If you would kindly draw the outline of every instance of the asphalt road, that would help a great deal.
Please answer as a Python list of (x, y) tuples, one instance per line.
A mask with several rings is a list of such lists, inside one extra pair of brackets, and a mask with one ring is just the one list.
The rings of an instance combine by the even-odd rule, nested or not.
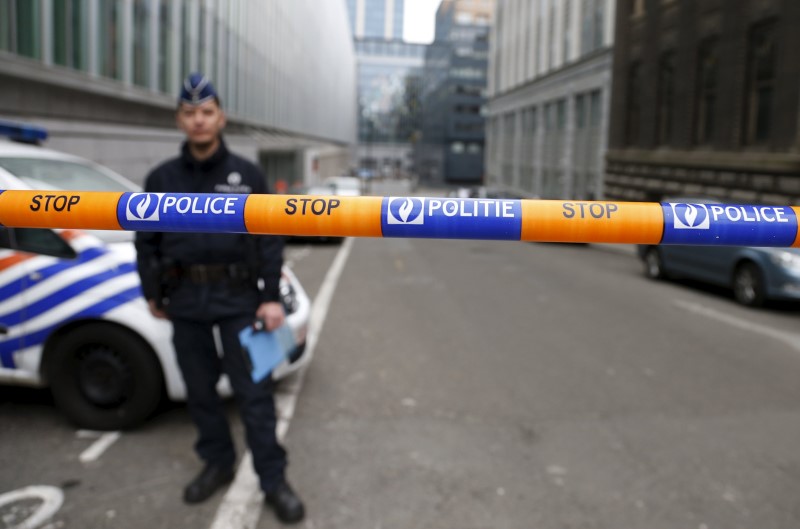
[[(707, 529), (800, 528), (800, 334), (797, 330), (798, 309), (756, 310), (741, 309), (726, 292), (645, 280), (629, 247), (399, 239), (356, 239), (348, 243), (349, 252), (319, 335), (314, 361), (302, 379), (286, 441), (291, 459), (289, 477), (308, 504), (307, 528), (332, 528)], [(122, 433), (94, 460), (81, 462), (81, 455), (98, 440), (69, 427), (43, 392), (3, 388), (0, 392), (0, 494), (39, 484), (61, 488), (65, 501), (43, 528), (210, 528), (224, 499), (221, 493), (202, 506), (187, 507), (180, 502), (181, 488), (199, 467), (191, 451), (194, 432), (182, 405), (167, 406), (142, 429)], [(294, 245), (286, 254), (311, 296), (316, 297), (341, 245)], [(0, 508), (0, 528), (10, 527), (38, 503), (31, 500)], [(264, 529), (278, 526), (267, 510), (252, 525)]]

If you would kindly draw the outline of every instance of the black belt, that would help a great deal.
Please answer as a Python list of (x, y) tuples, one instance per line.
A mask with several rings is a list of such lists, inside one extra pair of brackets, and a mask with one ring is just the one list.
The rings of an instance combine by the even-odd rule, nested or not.
[(221, 282), (230, 280), (245, 281), (251, 279), (251, 272), (249, 267), (237, 264), (194, 264), (177, 267), (175, 275), (188, 280), (193, 283), (202, 284)]

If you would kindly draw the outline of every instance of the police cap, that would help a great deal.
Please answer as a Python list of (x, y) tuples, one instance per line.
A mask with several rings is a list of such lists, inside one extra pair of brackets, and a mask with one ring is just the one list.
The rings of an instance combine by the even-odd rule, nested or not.
[(199, 105), (205, 102), (213, 99), (220, 103), (218, 95), (211, 81), (203, 73), (192, 73), (184, 80), (180, 94), (178, 104), (185, 103), (191, 105)]

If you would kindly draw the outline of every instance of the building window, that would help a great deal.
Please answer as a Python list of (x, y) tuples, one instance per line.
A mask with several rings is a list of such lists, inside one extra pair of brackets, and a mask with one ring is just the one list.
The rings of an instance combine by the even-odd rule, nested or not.
[(775, 73), (775, 23), (772, 21), (755, 26), (751, 31), (748, 49), (748, 61), (747, 68), (745, 112), (745, 144), (757, 144), (766, 142), (770, 138), (772, 122), (772, 111), (774, 95)]
[(490, 162), (495, 163), (498, 157), (498, 152), (497, 148), (499, 140), (499, 117), (493, 117), (489, 122), (487, 126), (489, 133), (487, 140), (487, 145), (489, 153)]
[(637, 17), (645, 15), (645, 0), (630, 0), (630, 12), (631, 16)]
[(658, 97), (656, 123), (656, 136), (657, 144), (662, 145), (667, 145), (671, 143), (674, 103), (675, 61), (673, 52), (668, 52), (663, 54), (659, 62), (658, 87)]
[(468, 143), (466, 149), (468, 154), (476, 155), (480, 155), (482, 153), (483, 149), (482, 145), (478, 143)]
[(545, 132), (549, 132), (555, 129), (555, 106), (553, 102), (545, 104), (544, 109), (544, 128)]
[(53, 39), (52, 43), (53, 59), (55, 64), (82, 70), (87, 68), (85, 37), (86, 33), (86, 10), (85, 3), (80, 0), (66, 0), (53, 3)]
[(563, 21), (563, 44), (562, 63), (566, 63), (570, 61), (571, 45), (571, 22), (572, 12), (571, 7), (572, 1), (568, 1), (564, 4)]
[(370, 4), (370, 9), (365, 9), (364, 24), (364, 37), (386, 38), (385, 28), (386, 10), (386, 6), (384, 2), (374, 2)]
[(581, 14), (582, 18), (581, 23), (581, 43), (580, 50), (582, 55), (591, 52), (594, 39), (593, 34), (594, 27), (593, 26), (593, 5), (596, 0), (582, 0)]
[[(40, 43), (41, 35), (41, 26), (40, 3), (32, 1), (18, 1), (16, 4), (16, 17), (17, 21), (16, 28), (16, 53), (22, 56), (37, 59), (41, 59), (41, 47)], [(20, 32), (19, 28), (26, 28)]]
[(582, 0), (582, 23), (581, 46), (581, 53), (586, 54), (602, 47), (604, 35), (604, 6), (605, 0)]
[(605, 12), (605, 4), (604, 0), (596, 0), (594, 12), (594, 49), (598, 49), (603, 46), (604, 36)]
[(698, 66), (695, 121), (694, 127), (695, 133), (695, 142), (700, 145), (709, 144), (714, 140), (715, 132), (715, 118), (717, 95), (718, 60), (717, 53), (717, 39), (708, 39), (701, 44), (698, 56)]
[(10, 51), (14, 51), (14, 43), (16, 38), (15, 11), (15, 2), (12, 0), (0, 0), (0, 50)]
[(597, 129), (600, 128), (602, 119), (602, 107), (601, 90), (596, 90), (590, 93), (590, 100), (589, 123), (590, 127)]
[(530, 107), (524, 114), (525, 121), (524, 130), (524, 135), (531, 144), (533, 142), (536, 136), (537, 124), (537, 107)]
[(583, 129), (586, 125), (586, 97), (584, 94), (580, 94), (575, 97), (575, 121), (577, 129)]
[(557, 123), (556, 121), (557, 130), (564, 131), (566, 127), (566, 99), (561, 99), (556, 102)]
[(641, 97), (641, 65), (638, 63), (632, 63), (629, 68), (627, 84), (627, 105), (626, 109), (627, 113), (625, 122), (626, 126), (625, 130), (626, 144), (632, 146), (639, 145), (640, 127)]
[(556, 34), (556, 11), (555, 6), (550, 2), (549, 9), (549, 14), (548, 35), (547, 42), (548, 46), (547, 55), (548, 60), (547, 65), (547, 70), (551, 69), (555, 66)]
[(171, 93), (177, 89), (172, 82), (172, 74), (175, 69), (173, 51), (173, 36), (175, 29), (175, 21), (173, 20), (171, 3), (161, 2), (159, 9), (159, 49), (157, 55), (159, 75), (158, 73), (159, 91), (172, 94)]
[(181, 27), (182, 31), (181, 46), (181, 73), (180, 77), (183, 77), (194, 70), (194, 66), (191, 61), (192, 55), (190, 50), (194, 48), (196, 44), (195, 40), (193, 39), (192, 16), (191, 14), (192, 6), (189, 2), (183, 3), (181, 14)]
[(133, 6), (133, 81), (136, 85), (147, 87), (149, 83), (149, 67), (150, 33), (151, 29), (150, 20), (150, 4), (149, 0), (135, 0)]
[(121, 79), (122, 75), (121, 47), (121, 7), (118, 0), (111, 0), (98, 3), (98, 16), (100, 44), (98, 51), (100, 66), (100, 75), (114, 79)]

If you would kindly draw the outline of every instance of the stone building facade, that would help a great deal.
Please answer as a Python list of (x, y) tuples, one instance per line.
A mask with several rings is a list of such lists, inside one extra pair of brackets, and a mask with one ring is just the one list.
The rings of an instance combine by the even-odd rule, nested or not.
[(725, 201), (800, 204), (800, 64), (794, 56), (800, 46), (800, 2), (792, 0), (619, 0), (617, 7), (609, 147), (606, 158), (605, 194), (607, 198), (652, 201), (671, 196), (703, 196)]

